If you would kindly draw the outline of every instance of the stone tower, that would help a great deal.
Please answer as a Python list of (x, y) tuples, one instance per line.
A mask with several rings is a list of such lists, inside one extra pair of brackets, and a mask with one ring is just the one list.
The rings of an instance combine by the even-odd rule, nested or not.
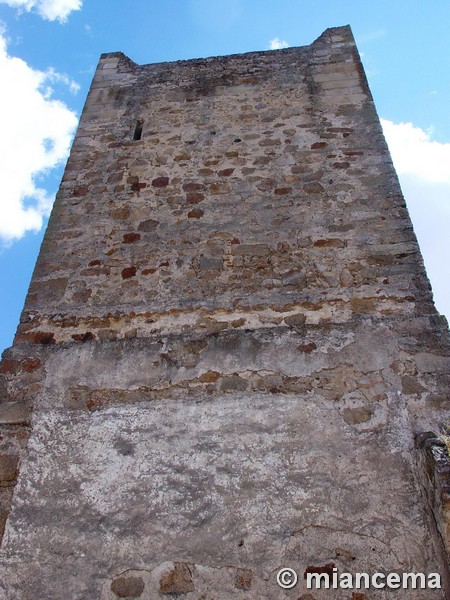
[[(121, 53), (104, 54), (100, 59), (44, 240), (13, 347), (4, 353), (1, 369), (0, 499), (2, 531), (0, 597), (10, 600), (113, 600), (117, 598), (211, 600), (392, 598), (392, 589), (306, 589), (306, 573), (439, 573), (441, 589), (397, 589), (396, 599), (448, 598), (449, 492), (447, 453), (438, 437), (449, 406), (449, 347), (446, 321), (436, 313), (422, 259), (349, 27), (329, 29), (308, 47), (162, 64), (138, 66)], [(294, 589), (280, 589), (275, 577), (282, 566), (296, 569), (300, 581)]]

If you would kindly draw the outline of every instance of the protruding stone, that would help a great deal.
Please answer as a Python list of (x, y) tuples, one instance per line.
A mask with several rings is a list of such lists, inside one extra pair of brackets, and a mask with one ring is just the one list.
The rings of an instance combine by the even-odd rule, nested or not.
[(141, 236), (140, 235), (139, 233), (132, 232), (130, 233), (124, 234), (123, 239), (123, 243), (128, 244), (134, 243), (135, 242), (139, 240)]
[(176, 594), (185, 594), (194, 591), (195, 588), (192, 579), (192, 575), (188, 564), (179, 562), (176, 562), (171, 570), (163, 574), (160, 580), (159, 589), (160, 593), (169, 595)]
[(197, 219), (201, 218), (204, 214), (204, 212), (202, 209), (196, 208), (188, 212), (188, 218), (192, 218)]
[(22, 402), (7, 402), (5, 403), (0, 403), (0, 424), (13, 424), (17, 425), (22, 424), (28, 424), (30, 419), (30, 407), (28, 403)]
[(16, 478), (19, 461), (19, 457), (17, 456), (5, 454), (0, 454), (0, 483), (9, 483), (13, 482)]
[(253, 574), (251, 570), (247, 569), (237, 569), (235, 580), (235, 588), (240, 589), (247, 591), (251, 590), (253, 579)]
[(128, 267), (122, 270), (121, 274), (123, 279), (128, 279), (135, 276), (137, 271), (136, 267), (132, 266), (130, 267)]
[(139, 224), (138, 229), (140, 231), (147, 232), (151, 232), (155, 230), (158, 226), (160, 224), (159, 221), (152, 219), (148, 219), (143, 221)]
[(164, 176), (160, 176), (152, 180), (152, 186), (156, 188), (163, 188), (168, 186), (169, 182), (169, 177)]
[(114, 580), (111, 584), (111, 591), (119, 598), (139, 598), (142, 594), (144, 592), (145, 586), (143, 579), (140, 577), (130, 577), (122, 576)]
[(303, 314), (293, 314), (295, 315), (288, 316), (284, 318), (284, 322), (290, 327), (299, 328), (305, 327), (304, 326), (306, 322), (306, 316)]

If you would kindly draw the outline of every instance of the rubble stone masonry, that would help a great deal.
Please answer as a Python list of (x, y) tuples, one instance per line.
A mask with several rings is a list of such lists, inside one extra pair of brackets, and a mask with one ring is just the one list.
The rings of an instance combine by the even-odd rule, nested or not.
[[(444, 599), (450, 597), (446, 550), (450, 549), (450, 487), (448, 453), (441, 438), (450, 410), (450, 349), (446, 319), (437, 314), (417, 243), (349, 26), (327, 30), (309, 47), (140, 66), (121, 53), (102, 54), (85, 106), (29, 290), (14, 344), (0, 362), (0, 523), (2, 532), (0, 597), (10, 600), (114, 600), (118, 598), (203, 600), (354, 599)], [(306, 590), (303, 573), (334, 568), (349, 572), (436, 572), (442, 577), (441, 590)], [(285, 591), (276, 584), (276, 572), (284, 566), (298, 570), (299, 584)]]

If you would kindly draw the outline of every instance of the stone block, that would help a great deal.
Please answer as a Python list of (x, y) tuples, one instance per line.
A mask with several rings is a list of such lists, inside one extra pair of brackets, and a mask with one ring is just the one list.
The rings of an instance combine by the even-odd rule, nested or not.
[(16, 479), (19, 462), (19, 457), (17, 456), (5, 454), (0, 454), (0, 484), (11, 484)]
[(17, 425), (22, 424), (28, 424), (30, 419), (30, 408), (29, 404), (22, 402), (5, 402), (0, 404), (0, 424), (13, 424)]

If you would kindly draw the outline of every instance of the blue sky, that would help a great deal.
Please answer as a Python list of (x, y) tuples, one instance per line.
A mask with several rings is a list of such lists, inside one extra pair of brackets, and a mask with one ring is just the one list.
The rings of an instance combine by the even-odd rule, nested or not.
[(0, 350), (11, 345), (53, 199), (56, 192), (75, 128), (100, 54), (120, 50), (139, 64), (193, 58), (309, 44), (328, 27), (351, 24), (396, 166), (432, 284), (438, 310), (450, 318), (450, 233), (450, 3), (446, 0), (379, 0), (375, 2), (336, 0), (185, 0), (138, 0), (113, 2), (101, 0), (0, 0), (0, 187), (1, 191), (0, 246)]

